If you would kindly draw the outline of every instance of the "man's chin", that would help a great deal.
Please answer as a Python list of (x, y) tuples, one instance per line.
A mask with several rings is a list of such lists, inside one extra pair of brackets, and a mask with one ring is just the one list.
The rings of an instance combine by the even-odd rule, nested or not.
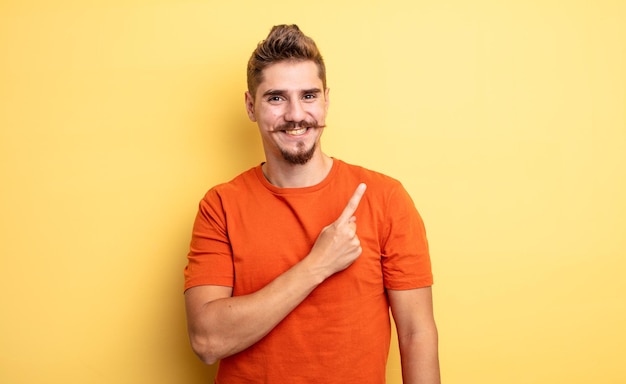
[(302, 165), (306, 164), (310, 160), (311, 160), (315, 152), (316, 147), (314, 145), (310, 150), (306, 151), (300, 151), (296, 153), (292, 153), (284, 151), (282, 153), (284, 160), (293, 165)]

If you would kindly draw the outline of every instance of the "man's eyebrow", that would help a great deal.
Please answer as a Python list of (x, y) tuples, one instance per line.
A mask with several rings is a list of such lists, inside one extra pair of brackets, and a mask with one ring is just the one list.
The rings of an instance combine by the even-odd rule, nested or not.
[(263, 96), (280, 96), (285, 94), (287, 92), (283, 90), (278, 90), (270, 89), (263, 93)]
[(306, 89), (302, 91), (303, 94), (320, 93), (321, 93), (321, 89), (319, 88), (313, 88), (309, 89)]

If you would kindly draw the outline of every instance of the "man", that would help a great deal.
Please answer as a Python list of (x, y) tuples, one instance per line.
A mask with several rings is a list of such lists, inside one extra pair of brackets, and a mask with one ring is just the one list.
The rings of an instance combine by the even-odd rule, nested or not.
[(398, 332), (404, 383), (439, 383), (437, 332), (433, 316), (431, 291), (432, 277), (426, 238), (422, 221), (407, 193), (398, 181), (378, 173), (331, 158), (322, 152), (320, 141), (329, 104), (329, 92), (323, 60), (314, 42), (294, 25), (280, 25), (273, 28), (267, 38), (258, 45), (248, 62), (248, 91), (245, 95), (245, 105), (249, 118), (258, 125), (266, 158), (264, 163), (209, 191), (201, 201), (194, 228), (185, 276), (185, 297), (191, 345), (197, 355), (208, 365), (221, 360), (216, 383), (383, 383), (390, 340), (390, 307)]

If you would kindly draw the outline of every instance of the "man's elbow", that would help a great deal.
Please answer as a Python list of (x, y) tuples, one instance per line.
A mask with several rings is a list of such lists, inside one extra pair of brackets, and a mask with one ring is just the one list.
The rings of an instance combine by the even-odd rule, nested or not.
[(437, 328), (433, 323), (431, 326), (421, 327), (415, 330), (408, 332), (399, 332), (398, 335), (399, 342), (402, 344), (421, 343), (431, 344), (438, 345), (438, 332)]
[(215, 341), (209, 337), (205, 336), (190, 335), (190, 341), (193, 352), (197, 355), (202, 362), (208, 365), (212, 365), (219, 361), (219, 360), (225, 356), (221, 353), (220, 354), (220, 349)]

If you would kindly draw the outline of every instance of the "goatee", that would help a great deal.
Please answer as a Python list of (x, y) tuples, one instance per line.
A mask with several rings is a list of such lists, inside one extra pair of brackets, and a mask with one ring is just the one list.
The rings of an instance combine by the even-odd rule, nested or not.
[(291, 164), (294, 165), (303, 165), (307, 163), (313, 156), (316, 148), (316, 144), (314, 143), (309, 150), (298, 150), (295, 154), (284, 150), (281, 150), (283, 158)]

